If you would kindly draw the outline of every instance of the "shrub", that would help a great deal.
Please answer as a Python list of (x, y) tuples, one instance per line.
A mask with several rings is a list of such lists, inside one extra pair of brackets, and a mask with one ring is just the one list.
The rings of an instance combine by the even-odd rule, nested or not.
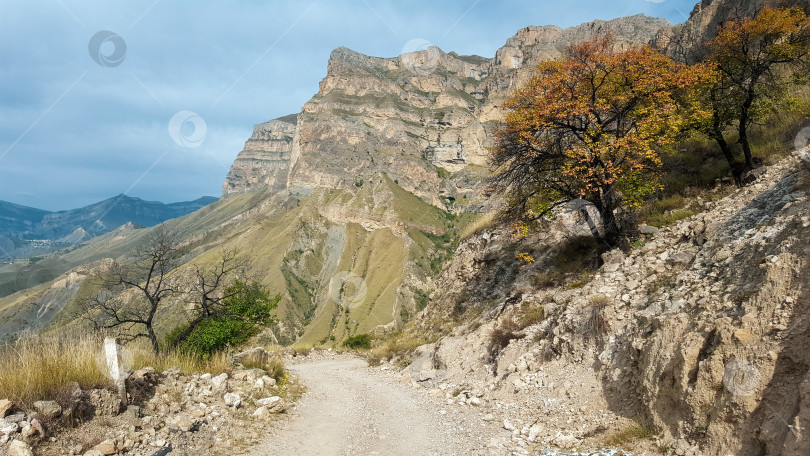
[(544, 272), (532, 274), (529, 278), (530, 285), (534, 288), (538, 289), (542, 289), (554, 287), (558, 285), (561, 278), (559, 274), (555, 274), (551, 272)]
[(619, 447), (623, 447), (635, 441), (652, 438), (659, 433), (658, 429), (647, 420), (637, 419), (630, 425), (624, 429), (616, 432), (610, 435), (606, 438), (606, 443), (609, 445)]
[[(166, 339), (169, 346), (177, 346), (181, 351), (207, 358), (229, 346), (238, 346), (260, 332), (263, 327), (276, 322), (271, 313), (276, 307), (280, 297), (270, 298), (268, 293), (257, 283), (248, 284), (239, 280), (225, 290), (226, 298), (222, 300), (222, 308), (213, 316), (178, 327), (169, 334)], [(191, 324), (195, 325), (189, 329)]]
[[(379, 357), (388, 360), (398, 356), (405, 356), (419, 346), (429, 343), (435, 342), (436, 338), (430, 338), (425, 335), (407, 332), (400, 332), (390, 336), (384, 343), (374, 348), (372, 352), (373, 356)], [(411, 362), (408, 359), (408, 364)]]
[(595, 338), (606, 334), (609, 328), (609, 325), (603, 313), (604, 308), (608, 305), (609, 299), (605, 296), (600, 295), (589, 298), (590, 305), (585, 308), (586, 317), (583, 324), (582, 330), (585, 335)]
[(103, 347), (101, 338), (86, 337), (76, 340), (23, 336), (14, 343), (0, 349), (0, 396), (6, 397), (16, 402), (30, 405), (36, 400), (53, 398), (59, 395), (60, 390), (65, 388), (72, 382), (76, 382), (83, 388), (106, 386), (113, 386), (97, 365), (96, 359)]
[(224, 319), (217, 319), (204, 322), (199, 325), (180, 346), (181, 350), (198, 354), (204, 358), (209, 358), (215, 353), (224, 349), (229, 346), (235, 346), (244, 343), (257, 332), (257, 328), (249, 326), (248, 324), (240, 320)]
[(513, 340), (525, 338), (525, 335), (514, 321), (510, 320), (507, 320), (491, 332), (490, 337), (490, 347), (497, 353), (508, 345)]
[(544, 308), (541, 304), (537, 306), (531, 306), (523, 311), (519, 319), (518, 326), (522, 329), (539, 323), (543, 321), (545, 316), (544, 313)]
[(365, 333), (359, 334), (350, 337), (342, 344), (346, 347), (353, 349), (371, 349), (371, 342), (372, 338), (370, 334)]

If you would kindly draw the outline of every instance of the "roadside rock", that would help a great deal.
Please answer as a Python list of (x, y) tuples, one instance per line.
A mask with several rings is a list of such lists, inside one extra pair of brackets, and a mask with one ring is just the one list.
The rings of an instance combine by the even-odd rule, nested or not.
[(14, 406), (13, 402), (7, 399), (4, 399), (0, 400), (0, 418), (3, 418), (10, 413)]
[(60, 416), (62, 412), (62, 408), (57, 402), (53, 401), (37, 401), (33, 404), (36, 411), (41, 415), (46, 418), (52, 418)]
[(104, 455), (111, 455), (116, 453), (118, 446), (116, 440), (106, 440), (93, 447), (93, 450), (97, 451)]
[(225, 404), (230, 407), (237, 408), (242, 404), (242, 400), (239, 394), (235, 393), (226, 393), (223, 397)]
[(283, 404), (281, 398), (277, 396), (271, 396), (273, 397), (264, 398), (257, 400), (256, 403), (258, 406), (267, 408), (268, 411), (273, 412), (277, 412), (282, 410)]
[(19, 440), (13, 440), (8, 448), (8, 456), (33, 456), (33, 452), (31, 446), (24, 442)]
[(214, 388), (218, 390), (223, 389), (227, 387), (227, 383), (228, 375), (227, 373), (223, 373), (219, 375), (210, 379), (211, 382)]

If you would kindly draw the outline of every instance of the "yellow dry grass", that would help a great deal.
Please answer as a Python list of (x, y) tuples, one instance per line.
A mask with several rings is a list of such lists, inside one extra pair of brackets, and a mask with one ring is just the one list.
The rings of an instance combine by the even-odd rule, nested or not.
[[(89, 335), (66, 337), (26, 335), (5, 346), (0, 346), (0, 399), (7, 398), (23, 406), (30, 406), (34, 401), (46, 399), (57, 399), (74, 382), (84, 389), (98, 387), (112, 387), (111, 382), (103, 372), (103, 338), (99, 335)], [(183, 353), (172, 353), (156, 356), (145, 345), (133, 344), (125, 347), (132, 352), (134, 363), (132, 369), (149, 366), (161, 371), (177, 366), (183, 372), (209, 372), (215, 375), (231, 369), (225, 354), (216, 355), (207, 360)]]

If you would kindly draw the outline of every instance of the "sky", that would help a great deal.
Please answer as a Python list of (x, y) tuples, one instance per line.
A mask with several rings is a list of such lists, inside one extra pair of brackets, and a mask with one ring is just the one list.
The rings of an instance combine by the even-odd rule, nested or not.
[(225, 176), (255, 124), (296, 112), (316, 93), (332, 49), (342, 46), (376, 57), (397, 57), (411, 40), (426, 40), (446, 51), (490, 57), (519, 29), (530, 25), (571, 26), (596, 19), (608, 19), (641, 13), (679, 23), (686, 20), (696, 0), (507, 0), (409, 1), (343, 0), (261, 1), (233, 0), (226, 2), (162, 0), (95, 2), (84, 0), (0, 0), (0, 200), (50, 210), (64, 210), (84, 206), (122, 193), (146, 199), (167, 202), (191, 200), (205, 195), (219, 196)]

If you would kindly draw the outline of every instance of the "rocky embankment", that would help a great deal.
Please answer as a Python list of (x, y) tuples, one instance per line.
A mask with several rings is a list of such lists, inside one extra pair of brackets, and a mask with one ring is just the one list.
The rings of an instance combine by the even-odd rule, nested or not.
[(129, 406), (122, 410), (118, 393), (102, 388), (83, 390), (76, 384), (69, 386), (59, 400), (34, 402), (32, 410), (24, 410), (9, 400), (0, 400), (0, 455), (17, 456), (48, 455), (73, 455), (96, 456), (122, 455), (143, 456), (167, 455), (234, 454), (260, 441), (266, 427), (289, 407), (298, 394), (297, 385), (285, 375), (278, 381), (260, 368), (247, 369), (237, 363), (231, 373), (187, 373), (176, 367), (160, 373), (148, 367), (134, 371), (127, 380)]
[[(463, 243), (439, 281), (433, 303), (418, 318), (423, 325), (448, 316), (473, 299), (465, 285), (476, 283), (489, 303), (482, 315), (439, 341), (419, 348), (409, 371), (421, 386), (440, 389), (449, 402), (480, 403), (504, 428), (500, 441), (504, 449), (524, 454), (541, 449), (600, 449), (635, 433), (643, 436), (623, 442), (626, 450), (649, 451), (665, 450), (669, 454), (710, 455), (810, 454), (810, 440), (802, 430), (810, 426), (810, 360), (808, 353), (810, 326), (810, 246), (807, 235), (810, 229), (810, 163), (792, 158), (761, 171), (756, 182), (718, 201), (702, 201), (705, 211), (659, 231), (649, 228), (645, 242), (626, 253), (616, 250), (603, 254), (603, 266), (587, 280), (555, 286), (537, 286), (541, 265), (521, 269), (513, 260), (516, 242), (507, 233), (495, 231), (477, 235)], [(493, 333), (512, 330), (503, 347), (496, 346)], [(561, 225), (545, 234), (552, 239), (564, 239), (567, 230)], [(529, 311), (542, 313), (522, 328), (516, 326)], [(518, 271), (513, 277), (501, 272), (510, 269)]]

